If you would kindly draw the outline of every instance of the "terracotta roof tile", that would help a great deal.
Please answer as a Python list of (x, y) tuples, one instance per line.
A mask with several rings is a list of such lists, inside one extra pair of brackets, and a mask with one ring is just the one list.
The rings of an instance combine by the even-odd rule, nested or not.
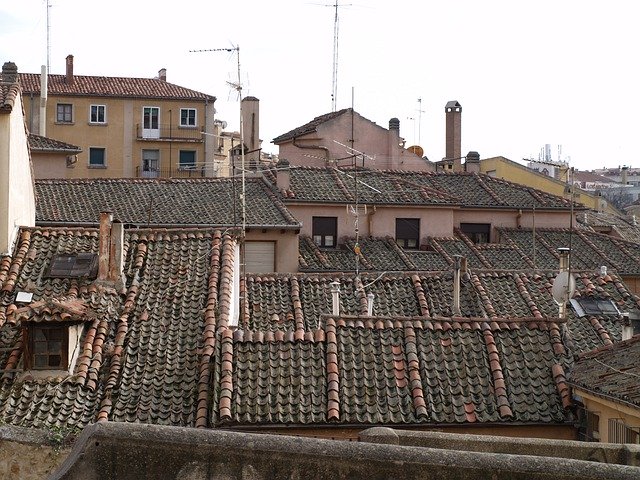
[[(193, 225), (216, 226), (232, 226), (241, 224), (240, 184), (230, 179), (98, 179), (68, 180), (36, 180), (36, 220), (41, 224), (70, 224), (95, 225), (101, 211), (109, 210), (123, 223), (144, 226), (176, 226)], [(251, 227), (299, 228), (299, 224), (260, 178), (246, 179), (246, 226)]]
[(638, 379), (640, 375), (640, 368), (638, 364), (638, 359), (640, 355), (640, 336), (636, 335), (629, 340), (604, 347), (582, 355), (572, 366), (568, 376), (569, 383), (594, 395), (636, 408), (640, 408), (640, 390), (638, 386)]
[(29, 133), (28, 140), (31, 151), (46, 152), (57, 152), (71, 154), (77, 154), (82, 151), (80, 147), (57, 140), (31, 133)]
[[(48, 95), (79, 96), (90, 96), (105, 97), (163, 99), (215, 101), (215, 97), (157, 79), (141, 78), (96, 76), (74, 75), (73, 84), (67, 84), (66, 75), (53, 75), (49, 74), (48, 80)], [(19, 78), (24, 93), (40, 95), (40, 74), (20, 73)]]

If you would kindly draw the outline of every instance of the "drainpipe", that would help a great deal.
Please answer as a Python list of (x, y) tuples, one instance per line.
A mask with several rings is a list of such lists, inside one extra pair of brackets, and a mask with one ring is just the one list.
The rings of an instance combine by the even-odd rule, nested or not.
[(335, 281), (330, 284), (331, 285), (332, 301), (332, 315), (335, 317), (339, 317), (340, 313), (340, 283), (337, 281)]

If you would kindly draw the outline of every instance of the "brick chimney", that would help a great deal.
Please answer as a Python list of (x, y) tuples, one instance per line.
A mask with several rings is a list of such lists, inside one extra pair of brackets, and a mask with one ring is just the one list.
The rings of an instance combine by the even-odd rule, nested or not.
[(462, 109), (460, 103), (456, 100), (447, 102), (445, 107), (446, 119), (446, 146), (445, 159), (453, 160), (453, 172), (461, 172), (461, 113)]
[(394, 117), (389, 120), (389, 151), (390, 163), (387, 168), (394, 169), (398, 169), (400, 164), (399, 158), (403, 145), (400, 136), (400, 123), (399, 119)]
[(158, 73), (158, 79), (162, 81), (166, 82), (167, 78), (166, 77), (166, 68), (161, 68)]
[(73, 59), (74, 59), (73, 55), (68, 55), (66, 58), (66, 84), (69, 85), (73, 85), (74, 81), (73, 64)]

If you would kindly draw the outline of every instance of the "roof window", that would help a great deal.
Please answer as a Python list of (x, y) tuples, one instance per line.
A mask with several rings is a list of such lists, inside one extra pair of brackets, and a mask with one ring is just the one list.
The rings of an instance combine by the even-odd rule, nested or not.
[(51, 263), (45, 276), (51, 278), (79, 278), (83, 277), (92, 278), (96, 278), (98, 267), (97, 254), (93, 253), (78, 253), (76, 254), (57, 254), (53, 256)]
[(611, 299), (597, 298), (575, 298), (570, 300), (572, 306), (579, 317), (590, 316), (619, 316), (620, 312)]

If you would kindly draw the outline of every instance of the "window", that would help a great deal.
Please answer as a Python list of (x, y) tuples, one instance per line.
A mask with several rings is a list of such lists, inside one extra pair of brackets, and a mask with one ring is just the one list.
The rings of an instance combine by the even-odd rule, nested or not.
[(490, 243), (490, 232), (491, 228), (490, 224), (470, 223), (461, 223), (460, 228), (462, 231), (472, 242), (477, 244), (482, 243)]
[(143, 107), (143, 129), (150, 129), (155, 130), (159, 128), (159, 107)]
[(98, 263), (96, 254), (92, 253), (80, 253), (76, 254), (58, 254), (53, 256), (51, 263), (44, 277), (55, 278), (75, 278), (84, 277), (95, 278), (97, 274)]
[(620, 315), (620, 312), (612, 301), (612, 300), (604, 298), (595, 298), (579, 297), (570, 300), (570, 302), (579, 317), (583, 317), (587, 315), (593, 315), (597, 316), (604, 315), (616, 316)]
[(312, 219), (312, 234), (314, 243), (321, 247), (335, 247), (337, 238), (337, 217), (314, 217)]
[(248, 273), (268, 273), (275, 272), (275, 242), (269, 241), (247, 241), (244, 246), (245, 264), (245, 271)]
[(188, 108), (180, 108), (180, 126), (187, 127), (196, 127), (196, 109)]
[(28, 350), (29, 354), (25, 356), (25, 369), (45, 370), (50, 369), (60, 369), (65, 370), (68, 366), (68, 328), (58, 325), (44, 325), (38, 324), (28, 326)]
[(396, 242), (400, 247), (410, 249), (415, 249), (419, 248), (420, 226), (420, 220), (413, 218), (398, 218), (396, 221)]
[(56, 122), (61, 123), (73, 123), (72, 110), (72, 104), (57, 104), (56, 115)]
[(142, 165), (143, 177), (157, 177), (159, 174), (159, 158), (160, 154), (159, 150), (151, 150), (143, 149), (142, 152)]
[(90, 110), (90, 123), (106, 123), (106, 105), (91, 105)]
[(106, 167), (105, 157), (105, 153), (106, 149), (99, 147), (89, 147), (89, 167)]
[(196, 165), (196, 152), (194, 151), (181, 150), (179, 153), (179, 169), (194, 169)]

